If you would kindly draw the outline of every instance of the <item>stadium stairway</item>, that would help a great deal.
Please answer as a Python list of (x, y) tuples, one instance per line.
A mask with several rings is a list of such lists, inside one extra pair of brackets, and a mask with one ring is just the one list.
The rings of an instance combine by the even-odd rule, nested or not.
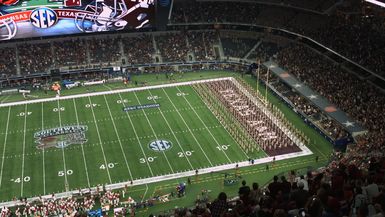
[(261, 43), (261, 40), (257, 40), (259, 41), (252, 47), (254, 48), (251, 48), (247, 54), (243, 57), (243, 59), (247, 59), (251, 53), (255, 51), (256, 47), (257, 49), (258, 47)]

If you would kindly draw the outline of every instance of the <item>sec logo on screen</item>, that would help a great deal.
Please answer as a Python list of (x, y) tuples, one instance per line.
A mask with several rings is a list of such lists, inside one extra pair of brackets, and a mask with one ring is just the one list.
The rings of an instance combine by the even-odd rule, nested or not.
[(33, 10), (30, 15), (30, 21), (33, 26), (44, 29), (49, 28), (56, 24), (58, 17), (55, 11), (51, 9), (47, 8), (38, 8), (34, 10)]
[(162, 152), (170, 149), (172, 146), (171, 142), (164, 140), (154, 140), (156, 141), (152, 141), (149, 145), (149, 148), (154, 151), (158, 152)]

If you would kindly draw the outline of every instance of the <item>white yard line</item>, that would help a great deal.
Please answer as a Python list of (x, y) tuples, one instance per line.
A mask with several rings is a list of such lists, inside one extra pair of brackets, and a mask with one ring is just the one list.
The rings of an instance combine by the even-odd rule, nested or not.
[(8, 130), (10, 117), (11, 107), (9, 107), (8, 111), (8, 115), (7, 120), (5, 133), (4, 144), (2, 156), (1, 170), (0, 173), (0, 189), (1, 189), (3, 173), (3, 169), (5, 156), (5, 152), (7, 143), (7, 134), (8, 136), (7, 132)]
[[(46, 185), (45, 168), (45, 149), (44, 146), (42, 152), (43, 172), (43, 189), (45, 195), (46, 193)], [(44, 130), (44, 104), (42, 101), (41, 106), (41, 112), (42, 120), (41, 124), (42, 124), (41, 130)]]
[[(127, 158), (124, 151), (123, 147), (118, 131), (113, 117), (107, 100), (105, 94), (104, 96), (105, 102), (107, 106), (109, 113), (114, 129), (116, 136), (118, 140), (119, 146), (120, 144), (121, 151), (123, 155), (127, 169), (129, 173), (131, 180), (133, 180), (133, 176), (130, 168), (128, 164)], [(108, 165), (104, 165), (107, 167), (108, 167)]]
[[(84, 148), (83, 144), (80, 144), (82, 151), (84, 165), (86, 173), (87, 183), (89, 188), (91, 186), (90, 183), (89, 175), (88, 171), (87, 162), (86, 164), (86, 159), (85, 155)], [(77, 123), (78, 126), (79, 124), (78, 112), (77, 109), (75, 99), (71, 99), (73, 100), (73, 105), (75, 110), (75, 114)]]
[[(152, 176), (154, 176), (152, 169), (147, 159), (148, 159), (143, 149), (142, 144), (137, 133), (134, 125), (131, 118), (128, 113), (129, 112), (125, 112), (127, 117), (128, 117), (129, 120), (133, 130), (136, 138), (139, 144), (139, 146), (141, 149), (142, 153), (146, 160), (147, 165)], [(123, 99), (120, 93), (119, 94), (120, 99), (123, 103), (124, 108), (125, 106), (125, 102), (124, 104)]]
[[(231, 80), (231, 77), (227, 77), (223, 78), (219, 78), (202, 80), (174, 83), (158, 85), (141, 87), (115, 90), (98, 92), (81, 94), (72, 95), (64, 96), (60, 96), (59, 100), (78, 98), (103, 95), (122, 93), (129, 92), (139, 91), (141, 90), (158, 89), (168, 87), (182, 86), (186, 85), (190, 85), (200, 83), (205, 83), (207, 82), (216, 81)], [(47, 98), (31, 100), (7, 103), (0, 104), (0, 107), (4, 107), (16, 105), (20, 105), (36, 103), (43, 102), (50, 102), (58, 100), (59, 99), (55, 97), (53, 98)]]
[(4, 99), (2, 99), (0, 103), (2, 103), (8, 99), (11, 95), (6, 96)]
[[(143, 114), (144, 114), (147, 121), (151, 129), (154, 136), (155, 136), (156, 140), (158, 140), (158, 137), (151, 123), (148, 118), (147, 113), (146, 115), (145, 109), (142, 109)], [(171, 165), (167, 156), (164, 151), (162, 151), (163, 155), (165, 158), (167, 162), (172, 173), (174, 173), (174, 171)], [(141, 104), (141, 102), (140, 102), (138, 97), (137, 96), (136, 92), (133, 92), (139, 104)]]
[[(177, 143), (182, 151), (184, 156), (189, 164), (192, 170), (194, 170), (194, 168), (191, 163), (188, 156), (186, 154), (185, 150), (184, 150), (182, 145), (180, 144), (179, 140), (172, 129), (168, 121), (164, 115), (161, 109), (158, 106), (158, 109), (160, 113), (165, 121), (172, 134), (177, 142)], [(148, 91), (150, 95), (153, 99), (153, 100), (156, 104), (156, 101), (153, 96), (150, 90), (148, 90)]]
[(25, 151), (26, 135), (26, 129), (27, 115), (28, 109), (27, 111), (28, 105), (28, 104), (25, 105), (24, 118), (24, 126), (23, 143), (23, 150), (22, 167), (22, 171), (20, 179), (21, 179), (21, 197), (23, 197), (24, 177), (24, 173), (25, 157)]
[[(92, 106), (90, 106), (92, 113), (96, 129), (99, 141), (100, 146), (102, 151), (105, 164), (106, 165), (108, 165), (104, 150), (102, 142), (101, 137), (97, 123), (94, 111)], [(108, 175), (109, 181), (111, 184), (112, 182), (108, 166), (106, 166), (106, 170)], [(90, 105), (92, 105), (92, 102), (90, 97), (88, 97)]]
[[(217, 145), (217, 146), (221, 146), (221, 145), (213, 135), (211, 131), (207, 126), (205, 122), (202, 120), (200, 116), (195, 110), (190, 103), (182, 93), (182, 96), (184, 99), (188, 104), (192, 110), (201, 122), (203, 125), (207, 130)], [(228, 156), (226, 152), (222, 149), (221, 149), (223, 153), (230, 163), (232, 163), (231, 159)], [(178, 88), (180, 87), (176, 87), (179, 92), (183, 92)]]
[(142, 203), (145, 199), (145, 197), (148, 191), (148, 184), (144, 184), (146, 185), (146, 188), (142, 198), (142, 202), (141, 200)]
[(112, 90), (114, 90), (103, 83), (103, 86), (110, 90), (111, 91)]
[[(199, 142), (193, 133), (191, 129), (187, 123), (186, 122), (182, 115), (181, 115), (179, 111), (177, 111), (177, 112), (181, 119), (184, 123), (188, 129), (190, 133), (193, 137), (195, 141), (198, 145), (204, 155), (210, 164), (210, 166), (214, 166), (213, 165), (211, 161), (206, 154)], [(163, 91), (166, 95), (168, 99), (171, 103), (175, 110), (176, 109), (177, 109), (174, 103), (173, 103), (168, 95), (164, 89), (163, 87), (162, 89)]]
[[(64, 147), (60, 148), (62, 149), (62, 153), (63, 163), (64, 170), (63, 173), (64, 171), (65, 185), (65, 189), (69, 189), (69, 185), (67, 177), (67, 172), (66, 161)], [(60, 108), (60, 104), (58, 99), (57, 101), (57, 105), (59, 120), (59, 126), (62, 127), (61, 115)]]

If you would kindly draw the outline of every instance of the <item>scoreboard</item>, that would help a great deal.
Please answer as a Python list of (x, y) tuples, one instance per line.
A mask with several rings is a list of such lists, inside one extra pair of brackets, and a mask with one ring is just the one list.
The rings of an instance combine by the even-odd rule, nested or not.
[(159, 0), (162, 2), (157, 6), (157, 0), (0, 0), (0, 40), (6, 40), (24, 38), (52, 36), (58, 35), (101, 32), (125, 30), (135, 30), (155, 27), (156, 11), (156, 7), (170, 7), (170, 0)]

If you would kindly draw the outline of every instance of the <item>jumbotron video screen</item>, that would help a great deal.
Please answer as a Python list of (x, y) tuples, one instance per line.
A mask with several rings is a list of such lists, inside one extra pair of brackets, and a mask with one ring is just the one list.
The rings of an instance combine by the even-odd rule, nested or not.
[(154, 26), (156, 0), (0, 0), (0, 40), (6, 40), (22, 38), (40, 37), (71, 34), (86, 33), (135, 29), (148, 28)]

